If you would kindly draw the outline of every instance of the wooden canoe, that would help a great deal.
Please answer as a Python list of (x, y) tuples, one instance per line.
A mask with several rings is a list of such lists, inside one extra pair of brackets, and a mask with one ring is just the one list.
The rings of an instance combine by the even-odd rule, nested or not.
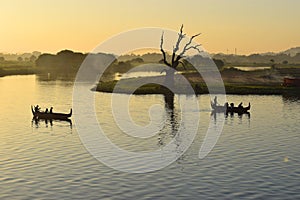
[(233, 107), (227, 106), (223, 105), (225, 106), (216, 105), (212, 102), (211, 101), (211, 106), (214, 111), (217, 112), (234, 113), (240, 113), (238, 114), (248, 113), (248, 111), (249, 111), (251, 107), (250, 102), (249, 105), (246, 107)]
[(71, 111), (67, 114), (63, 113), (54, 113), (35, 111), (34, 110), (33, 106), (31, 106), (31, 110), (34, 118), (37, 119), (49, 119), (49, 120), (53, 119), (56, 120), (54, 119), (61, 120), (65, 120), (71, 117), (72, 115), (72, 109), (69, 110)]

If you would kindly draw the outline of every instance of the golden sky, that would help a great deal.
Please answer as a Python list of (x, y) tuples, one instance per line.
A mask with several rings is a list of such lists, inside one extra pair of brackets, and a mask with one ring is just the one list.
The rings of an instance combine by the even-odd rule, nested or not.
[(211, 53), (225, 52), (233, 53), (236, 47), (239, 54), (246, 54), (273, 51), (277, 52), (293, 47), (300, 46), (300, 11), (300, 0), (294, 0), (167, 0), (48, 0), (0, 0), (0, 22), (1, 26), (0, 37), (0, 52), (16, 53), (37, 51), (54, 53), (63, 49), (70, 49), (75, 51), (88, 52), (110, 37), (123, 31), (144, 27), (158, 27), (177, 30), (184, 23), (186, 34), (191, 35), (199, 32), (203, 34), (195, 41), (202, 44), (204, 48)]

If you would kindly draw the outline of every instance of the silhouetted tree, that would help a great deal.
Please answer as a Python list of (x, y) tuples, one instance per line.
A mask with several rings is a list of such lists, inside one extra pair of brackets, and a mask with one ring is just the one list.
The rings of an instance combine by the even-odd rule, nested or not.
[(22, 63), (23, 59), (22, 57), (18, 57), (17, 59), (20, 63), (21, 61)]
[(219, 70), (221, 70), (224, 66), (225, 65), (223, 61), (219, 59), (213, 59), (214, 63), (215, 63)]
[(37, 59), (36, 56), (33, 55), (30, 57), (30, 61), (33, 62)]
[(270, 59), (271, 65), (271, 69), (275, 69), (275, 60), (274, 59)]
[(139, 58), (135, 58), (131, 60), (131, 62), (142, 63), (145, 61), (143, 59), (138, 57)]
[(201, 53), (200, 48), (199, 50), (200, 45), (194, 45), (193, 47), (192, 43), (193, 39), (200, 35), (200, 34), (193, 35), (189, 40), (184, 46), (181, 52), (179, 52), (179, 48), (180, 44), (182, 41), (186, 36), (187, 35), (183, 33), (183, 25), (182, 25), (178, 34), (178, 38), (176, 43), (174, 47), (173, 48), (172, 56), (171, 57), (171, 61), (169, 61), (168, 62), (166, 53), (163, 48), (164, 35), (164, 31), (162, 34), (161, 39), (160, 49), (162, 53), (163, 57), (163, 63), (173, 69), (166, 70), (166, 78), (165, 80), (168, 84), (173, 85), (174, 83), (174, 73), (178, 66), (181, 61), (182, 58), (184, 58), (186, 52), (191, 49), (194, 49)]

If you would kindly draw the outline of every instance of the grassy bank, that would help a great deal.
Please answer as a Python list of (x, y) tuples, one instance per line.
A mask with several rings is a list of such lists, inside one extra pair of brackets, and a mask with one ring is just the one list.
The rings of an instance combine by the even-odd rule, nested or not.
[(0, 77), (12, 75), (25, 75), (34, 74), (36, 73), (36, 69), (33, 62), (26, 62), (10, 61), (0, 62)]
[(35, 69), (30, 68), (20, 69), (12, 69), (6, 70), (8, 69), (1, 69), (0, 67), (0, 77), (12, 75), (27, 75), (34, 74), (36, 73)]
[[(240, 84), (224, 83), (226, 94), (251, 95), (249, 94), (258, 95), (274, 95), (295, 94), (300, 94), (300, 88), (286, 87), (279, 85), (258, 85)], [(159, 85), (155, 84), (147, 84), (135, 90), (134, 94), (163, 94), (166, 92), (165, 88)], [(106, 92), (111, 93), (114, 89), (117, 81), (110, 81), (108, 82), (101, 82), (93, 89), (100, 92)], [(196, 94), (207, 94), (209, 93), (208, 89), (205, 83), (201, 82), (192, 82), (191, 84)], [(123, 81), (125, 82), (118, 88), (117, 93), (130, 93), (131, 89), (129, 86), (130, 85), (138, 80), (140, 78), (134, 78)], [(174, 93), (179, 93), (186, 94), (184, 88), (183, 88)], [(213, 87), (214, 91), (209, 91), (215, 93), (219, 93), (216, 91), (223, 91), (218, 88), (214, 88)], [(180, 84), (176, 86), (181, 87)]]

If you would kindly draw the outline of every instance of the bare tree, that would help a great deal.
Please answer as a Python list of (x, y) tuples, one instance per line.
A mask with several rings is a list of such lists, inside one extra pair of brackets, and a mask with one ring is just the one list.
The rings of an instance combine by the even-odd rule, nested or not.
[(189, 40), (184, 46), (181, 52), (179, 51), (181, 42), (186, 36), (187, 35), (183, 33), (183, 25), (181, 25), (180, 32), (179, 30), (177, 42), (173, 48), (172, 54), (171, 61), (169, 61), (167, 60), (167, 56), (165, 50), (163, 49), (164, 35), (164, 31), (162, 34), (161, 38), (160, 49), (162, 53), (163, 57), (163, 63), (171, 68), (170, 70), (166, 70), (166, 82), (167, 82), (172, 85), (174, 84), (174, 75), (175, 71), (180, 63), (182, 63), (184, 67), (184, 65), (181, 60), (185, 57), (186, 52), (191, 49), (197, 50), (199, 53), (203, 52), (199, 49), (200, 45), (192, 45), (192, 43), (193, 39), (200, 35), (200, 33), (192, 36)]

